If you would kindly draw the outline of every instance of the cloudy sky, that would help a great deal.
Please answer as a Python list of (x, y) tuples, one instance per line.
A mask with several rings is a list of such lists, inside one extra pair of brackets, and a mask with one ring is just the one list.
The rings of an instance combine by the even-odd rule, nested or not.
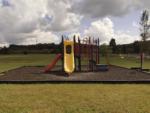
[(139, 34), (139, 25), (138, 25), (140, 18), (142, 9), (150, 9), (150, 0), (0, 0), (0, 46), (12, 44), (27, 44), (44, 43), (48, 43), (52, 42), (59, 43), (62, 34), (70, 37), (74, 34), (82, 36), (86, 36), (99, 37), (102, 43), (108, 43), (113, 36), (118, 44), (129, 43), (140, 39)]

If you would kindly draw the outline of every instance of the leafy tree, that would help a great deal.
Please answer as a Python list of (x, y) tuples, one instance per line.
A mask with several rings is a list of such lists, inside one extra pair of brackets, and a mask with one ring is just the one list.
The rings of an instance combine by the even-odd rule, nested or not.
[(141, 27), (140, 28), (141, 34), (140, 35), (142, 39), (141, 44), (140, 52), (143, 53), (143, 52), (146, 53), (148, 52), (148, 48), (149, 44), (148, 46), (146, 42), (150, 36), (150, 29), (149, 16), (149, 12), (146, 10), (144, 10), (141, 17), (140, 23)]
[(110, 41), (109, 45), (112, 49), (112, 53), (116, 53), (117, 48), (115, 39), (113, 37)]
[(141, 17), (140, 23), (141, 27), (140, 28), (141, 34), (140, 34), (142, 38), (142, 41), (146, 41), (149, 37), (150, 36), (149, 33), (150, 26), (149, 23), (149, 12), (146, 10), (144, 10)]
[(139, 53), (140, 51), (140, 42), (139, 41), (135, 41), (133, 44), (133, 52), (135, 53)]
[(0, 53), (4, 54), (8, 54), (9, 52), (7, 51), (9, 51), (7, 47), (3, 47), (0, 51)]
[(127, 49), (126, 45), (122, 45), (122, 53), (125, 54), (127, 53)]
[(100, 53), (102, 56), (106, 56), (108, 54), (112, 53), (110, 46), (106, 45), (107, 44), (102, 44), (100, 47)]

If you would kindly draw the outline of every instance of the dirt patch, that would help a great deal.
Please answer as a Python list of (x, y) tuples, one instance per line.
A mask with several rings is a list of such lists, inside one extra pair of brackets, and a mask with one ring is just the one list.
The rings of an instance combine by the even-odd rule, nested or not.
[(80, 82), (89, 81), (97, 81), (95, 82), (104, 81), (149, 81), (150, 83), (150, 74), (134, 70), (132, 70), (116, 66), (111, 66), (109, 67), (109, 71), (103, 72), (75, 72), (68, 76), (64, 72), (60, 71), (61, 69), (61, 67), (60, 66), (56, 66), (50, 73), (43, 73), (44, 71), (44, 67), (22, 67), (12, 70), (6, 72), (2, 75), (0, 77), (0, 82), (3, 81), (82, 81)]

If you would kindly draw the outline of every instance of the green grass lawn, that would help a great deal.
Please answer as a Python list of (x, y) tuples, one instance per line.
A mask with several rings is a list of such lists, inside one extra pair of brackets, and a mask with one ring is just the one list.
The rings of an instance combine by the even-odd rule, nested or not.
[[(118, 56), (116, 57), (111, 57), (110, 59), (110, 63), (116, 65), (129, 68), (134, 67), (140, 67), (140, 60), (136, 58), (130, 57), (126, 57), (123, 59), (122, 59)], [(144, 59), (143, 68), (145, 68), (150, 69), (150, 59)]]
[[(150, 113), (150, 85), (134, 84), (36, 84), (20, 85), (4, 84), (0, 84), (0, 113)], [(55, 55), (0, 55), (0, 72), (1, 72), (18, 67), (22, 66), (35, 65), (45, 65), (51, 62)], [(138, 66), (139, 62), (137, 59), (129, 58), (122, 59), (118, 57), (111, 57), (110, 60), (111, 64), (127, 67)], [(146, 68), (150, 68), (150, 60), (146, 60), (144, 65)], [(101, 62), (104, 63), (105, 62), (104, 58), (101, 58)]]
[(46, 65), (51, 62), (55, 55), (51, 55), (45, 54), (47, 55), (41, 54), (31, 54), (29, 55), (0, 55), (0, 72), (6, 71), (12, 69), (23, 66), (31, 66), (42, 65)]
[(3, 84), (5, 85), (0, 85), (0, 113), (150, 113), (150, 86), (148, 85), (144, 85), (124, 84), (120, 85), (102, 84), (43, 84), (21, 85), (7, 85)]
[[(46, 65), (50, 63), (55, 56), (56, 55), (42, 54), (30, 54), (28, 55), (0, 55), (0, 72), (6, 71), (10, 69), (16, 68), (21, 66), (40, 65)], [(131, 58), (127, 58), (121, 59), (120, 57), (116, 56), (114, 57), (109, 57), (109, 62), (112, 64), (121, 66), (129, 68), (132, 67), (136, 67), (140, 66), (140, 62), (139, 59)], [(150, 58), (148, 61), (148, 59), (144, 61), (144, 68), (149, 68), (150, 70)], [(102, 63), (106, 63), (106, 61), (104, 57), (100, 57), (101, 64)], [(60, 63), (59, 61), (58, 65)]]

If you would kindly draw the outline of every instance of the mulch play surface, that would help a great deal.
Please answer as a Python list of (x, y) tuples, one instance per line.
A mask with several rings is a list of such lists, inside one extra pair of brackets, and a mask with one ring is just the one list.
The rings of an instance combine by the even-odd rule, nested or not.
[(42, 82), (112, 82), (116, 81), (121, 82), (130, 82), (134, 81), (139, 82), (145, 81), (143, 82), (150, 82), (150, 74), (134, 70), (124, 68), (116, 66), (111, 66), (109, 67), (109, 71), (103, 72), (75, 72), (69, 76), (68, 76), (64, 73), (58, 70), (62, 69), (61, 68), (60, 66), (56, 66), (50, 73), (43, 73), (44, 69), (44, 67), (22, 67), (12, 70), (10, 70), (1, 74), (0, 75), (0, 82), (37, 82), (37, 81)]

